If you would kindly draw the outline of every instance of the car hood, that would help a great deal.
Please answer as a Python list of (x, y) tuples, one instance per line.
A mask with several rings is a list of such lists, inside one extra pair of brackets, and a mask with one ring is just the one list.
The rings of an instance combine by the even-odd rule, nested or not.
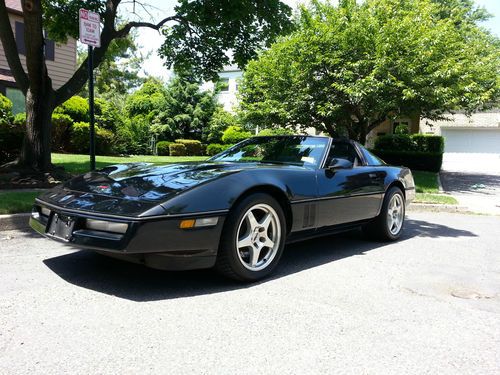
[(160, 204), (187, 190), (225, 176), (250, 169), (300, 167), (253, 163), (192, 162), (194, 163), (174, 164), (161, 166), (144, 163), (113, 165), (100, 170), (77, 176), (60, 186), (45, 193), (40, 199), (64, 208), (75, 209), (105, 213), (138, 216), (147, 216), (159, 213), (155, 208), (161, 208)]

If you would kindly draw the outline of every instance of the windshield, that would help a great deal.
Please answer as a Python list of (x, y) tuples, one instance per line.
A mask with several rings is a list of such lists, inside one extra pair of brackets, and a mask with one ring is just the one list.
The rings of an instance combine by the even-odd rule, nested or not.
[(305, 166), (318, 167), (322, 159), (328, 144), (328, 139), (324, 137), (292, 136), (275, 136), (271, 137), (256, 137), (248, 139), (225, 151), (208, 160), (214, 161), (233, 162), (252, 162), (296, 165)]

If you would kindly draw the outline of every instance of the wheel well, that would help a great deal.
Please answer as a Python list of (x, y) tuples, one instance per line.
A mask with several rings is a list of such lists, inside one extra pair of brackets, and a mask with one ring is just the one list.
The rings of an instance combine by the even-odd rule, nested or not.
[(251, 188), (242, 193), (232, 204), (231, 209), (239, 203), (243, 199), (251, 194), (258, 193), (264, 193), (269, 195), (273, 197), (279, 203), (282, 208), (285, 215), (287, 231), (288, 234), (291, 230), (293, 219), (292, 212), (290, 203), (287, 196), (283, 191), (276, 187), (271, 185), (260, 185)]
[(395, 187), (393, 186), (400, 188), (406, 200), (405, 188), (401, 181), (397, 180), (395, 181), (394, 181), (388, 186), (387, 191), (392, 187)]

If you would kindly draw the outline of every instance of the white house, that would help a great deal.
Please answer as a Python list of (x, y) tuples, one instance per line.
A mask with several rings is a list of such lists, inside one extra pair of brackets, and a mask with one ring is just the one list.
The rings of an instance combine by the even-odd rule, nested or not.
[[(224, 85), (223, 89), (219, 93), (217, 97), (219, 103), (223, 106), (226, 111), (230, 112), (234, 112), (238, 102), (237, 96), (238, 88), (239, 81), (243, 74), (242, 70), (235, 66), (226, 66), (224, 70), (218, 73), (220, 80)], [(214, 82), (207, 82), (202, 85), (202, 90), (214, 90)]]

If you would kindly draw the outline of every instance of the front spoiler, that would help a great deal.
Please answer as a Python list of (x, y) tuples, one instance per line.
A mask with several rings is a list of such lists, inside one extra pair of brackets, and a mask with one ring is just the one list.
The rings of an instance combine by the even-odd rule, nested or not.
[[(47, 232), (55, 212), (64, 213), (64, 208), (59, 211), (56, 207), (52, 207), (50, 216), (41, 216), (41, 205), (39, 201), (33, 208), (33, 214), (30, 220), (30, 226), (37, 232), (46, 237), (78, 248), (94, 250), (102, 254), (160, 269), (173, 270), (182, 270), (213, 267), (215, 262), (224, 223), (225, 216), (218, 215), (219, 219), (217, 225), (211, 227), (191, 229), (179, 229), (179, 222), (187, 216), (136, 221), (132, 219), (128, 221), (120, 220), (129, 224), (128, 230), (124, 234), (96, 231), (85, 229), (85, 219), (93, 217), (86, 212), (80, 216), (72, 212), (71, 217), (75, 224), (71, 237), (66, 241), (53, 236)], [(100, 220), (104, 220), (102, 216), (95, 217)], [(192, 216), (196, 218), (200, 216)]]

